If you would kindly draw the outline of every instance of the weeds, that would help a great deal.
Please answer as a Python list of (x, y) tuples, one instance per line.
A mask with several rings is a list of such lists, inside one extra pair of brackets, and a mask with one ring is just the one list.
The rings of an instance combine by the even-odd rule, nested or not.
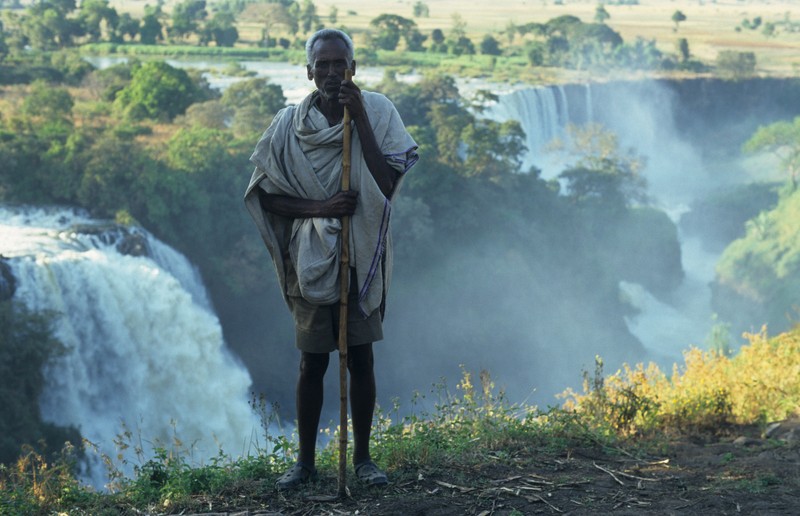
[(749, 345), (743, 346), (737, 355), (732, 357), (715, 350), (706, 352), (693, 348), (684, 353), (685, 364), (681, 369), (676, 365), (669, 377), (652, 363), (646, 367), (640, 364), (633, 368), (626, 365), (614, 375), (603, 377), (602, 362), (598, 361), (594, 377), (585, 374), (582, 394), (566, 390), (564, 408), (582, 415), (590, 425), (600, 431), (627, 436), (675, 432), (721, 432), (733, 424), (759, 424), (784, 419), (796, 413), (800, 405), (800, 334), (798, 330), (769, 339), (764, 329), (760, 334), (748, 334)]
[[(716, 431), (730, 423), (761, 423), (790, 416), (800, 405), (800, 330), (770, 339), (763, 333), (748, 336), (750, 343), (732, 357), (716, 351), (687, 350), (684, 365), (667, 376), (654, 365), (627, 367), (607, 377), (599, 358), (593, 375), (584, 374), (583, 394), (567, 391), (564, 406), (541, 411), (534, 407), (509, 403), (502, 391), (497, 392), (488, 372), (481, 371), (476, 378), (466, 369), (452, 392), (444, 379), (433, 386), (430, 395), (415, 394), (407, 411), (395, 399), (388, 411), (376, 410), (373, 435), (375, 460), (397, 475), (415, 474), (422, 469), (435, 470), (455, 465), (468, 467), (486, 464), (488, 456), (495, 461), (512, 461), (518, 451), (536, 447), (551, 452), (564, 452), (577, 447), (593, 445), (615, 450), (619, 441), (635, 436), (657, 436), (673, 432)], [(54, 462), (27, 447), (15, 463), (0, 467), (0, 514), (113, 514), (123, 512), (152, 513), (203, 510), (213, 500), (249, 498), (271, 483), (297, 455), (296, 437), (285, 432), (278, 417), (277, 407), (268, 405), (264, 395), (253, 395), (251, 406), (261, 420), (263, 438), (255, 439), (253, 453), (234, 459), (222, 451), (202, 465), (192, 464), (192, 445), (183, 443), (175, 432), (170, 443), (144, 443), (137, 432), (124, 427), (115, 443), (119, 453), (114, 457), (102, 457), (109, 477), (108, 493), (97, 493), (77, 480), (78, 452), (68, 445)], [(323, 476), (335, 476), (339, 427), (332, 426), (321, 431), (329, 441), (319, 452), (317, 466)], [(767, 489), (776, 479), (766, 477), (737, 481), (754, 492)], [(98, 453), (96, 445), (86, 442), (88, 452)], [(421, 407), (431, 401), (431, 413)], [(723, 457), (724, 464), (733, 460), (733, 455)]]

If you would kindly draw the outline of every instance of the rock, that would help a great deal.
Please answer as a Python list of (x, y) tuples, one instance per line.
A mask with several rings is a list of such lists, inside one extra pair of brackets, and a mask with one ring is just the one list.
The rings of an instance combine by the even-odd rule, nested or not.
[(16, 289), (16, 280), (7, 261), (8, 259), (0, 254), (0, 301), (6, 301), (12, 298)]
[(768, 424), (764, 434), (765, 438), (772, 439), (776, 439), (787, 442), (797, 442), (800, 438), (800, 418), (793, 418)]
[(128, 233), (126, 232), (116, 246), (117, 251), (123, 255), (138, 256), (150, 256), (149, 248), (146, 237), (140, 233)]
[(733, 442), (734, 445), (739, 446), (752, 446), (756, 445), (761, 444), (761, 440), (744, 436), (741, 436), (736, 438)]

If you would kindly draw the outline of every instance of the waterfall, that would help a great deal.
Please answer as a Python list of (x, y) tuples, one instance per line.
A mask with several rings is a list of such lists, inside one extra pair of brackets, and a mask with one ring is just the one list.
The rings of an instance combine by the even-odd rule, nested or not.
[[(248, 404), (251, 381), (247, 370), (227, 351), (218, 319), (213, 312), (198, 273), (187, 259), (140, 228), (128, 228), (99, 223), (80, 211), (58, 208), (13, 208), (0, 206), (0, 253), (6, 257), (16, 281), (14, 300), (33, 310), (55, 312), (54, 335), (67, 347), (67, 353), (46, 366), (46, 385), (39, 404), (45, 421), (78, 428), (83, 437), (97, 445), (100, 453), (116, 458), (115, 439), (127, 429), (135, 442), (172, 449), (177, 437), (194, 460), (202, 461), (223, 452), (233, 457), (247, 452), (257, 421)], [(102, 475), (95, 469), (86, 473), (94, 485), (102, 485)], [(136, 464), (137, 457), (125, 456), (125, 460)]]
[[(674, 93), (657, 81), (633, 81), (616, 83), (537, 87), (520, 90), (501, 96), (496, 104), (486, 110), (486, 115), (498, 121), (515, 120), (520, 122), (526, 134), (528, 153), (523, 162), (524, 169), (533, 164), (541, 169), (543, 178), (555, 178), (568, 163), (548, 154), (547, 145), (553, 138), (564, 137), (567, 124), (583, 125), (587, 122), (599, 123), (617, 136), (620, 150), (632, 149), (647, 160), (643, 173), (649, 184), (648, 194), (654, 204), (670, 214), (675, 222), (690, 202), (718, 186), (708, 174), (709, 165), (703, 162), (701, 143), (688, 141), (676, 128), (675, 111), (678, 107)], [(687, 240), (680, 234), (683, 264), (687, 279), (674, 292), (669, 302), (658, 299), (640, 285), (622, 282), (620, 290), (639, 310), (639, 314), (626, 320), (630, 330), (653, 354), (680, 359), (680, 352), (691, 345), (702, 345), (712, 326), (709, 283), (712, 279), (717, 254), (705, 252), (697, 240)]]
[(528, 169), (531, 165), (542, 166), (547, 144), (564, 135), (564, 129), (569, 120), (564, 90), (557, 87), (536, 87), (528, 89), (515, 91), (501, 96), (499, 102), (488, 107), (485, 112), (488, 117), (501, 122), (512, 120), (516, 120), (520, 122), (526, 135), (526, 144), (528, 151), (523, 161), (523, 168)]

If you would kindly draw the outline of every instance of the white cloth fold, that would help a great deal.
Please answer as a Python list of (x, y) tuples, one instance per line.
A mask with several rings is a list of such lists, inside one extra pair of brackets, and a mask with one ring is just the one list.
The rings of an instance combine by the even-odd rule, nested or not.
[[(245, 203), (259, 230), (273, 260), (284, 295), (301, 295), (310, 302), (317, 304), (331, 304), (339, 299), (338, 280), (340, 219), (288, 219), (262, 209), (258, 194), (259, 188), (268, 193), (323, 201), (339, 191), (341, 181), (343, 124), (330, 127), (324, 116), (313, 106), (317, 93), (312, 93), (298, 105), (285, 108), (278, 113), (258, 143), (250, 159), (256, 167), (245, 195)], [(359, 308), (365, 317), (379, 307), (390, 283), (392, 266), (389, 224), (391, 205), (376, 184), (365, 162), (358, 132), (353, 130), (351, 146), (351, 187), (359, 192), (357, 207), (351, 219), (350, 263), (356, 270), (359, 292)], [(365, 107), (377, 142), (388, 163), (403, 174), (417, 161), (417, 145), (408, 133), (392, 103), (382, 94), (362, 91)], [(288, 265), (295, 269), (298, 277), (299, 292), (290, 292), (286, 279)]]

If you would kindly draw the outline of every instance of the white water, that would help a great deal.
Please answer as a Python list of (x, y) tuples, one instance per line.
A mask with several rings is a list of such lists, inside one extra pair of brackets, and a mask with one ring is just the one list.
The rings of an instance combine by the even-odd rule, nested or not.
[[(151, 457), (155, 446), (176, 450), (175, 437), (181, 441), (181, 452), (199, 462), (217, 455), (221, 449), (230, 456), (239, 456), (250, 450), (251, 440), (258, 423), (248, 404), (251, 381), (247, 370), (233, 359), (224, 344), (220, 323), (212, 311), (198, 273), (184, 257), (140, 229), (127, 229), (144, 237), (152, 257), (120, 255), (115, 246), (123, 234), (114, 227), (93, 236), (72, 231), (75, 225), (100, 226), (85, 214), (68, 209), (12, 208), (0, 206), (0, 254), (7, 256), (18, 287), (13, 298), (36, 311), (56, 311), (55, 335), (69, 351), (46, 368), (46, 385), (40, 403), (43, 418), (52, 423), (77, 427), (85, 438), (98, 446), (100, 453), (116, 458), (115, 440), (127, 427), (132, 433), (126, 444), (142, 446), (146, 458)], [(105, 478), (96, 459), (86, 479), (100, 488)], [(124, 455), (127, 465), (117, 464), (126, 474), (139, 460), (130, 448)]]
[[(673, 115), (674, 101), (667, 89), (655, 82), (639, 81), (630, 85), (620, 84), (603, 98), (588, 84), (578, 106), (569, 106), (563, 87), (536, 87), (501, 95), (498, 103), (486, 111), (487, 116), (499, 121), (518, 120), (526, 131), (528, 152), (523, 163), (525, 167), (533, 165), (541, 169), (544, 178), (555, 178), (568, 163), (548, 152), (547, 145), (555, 138), (564, 138), (567, 124), (599, 123), (617, 135), (622, 150), (630, 148), (647, 159), (644, 174), (648, 182), (648, 194), (654, 204), (668, 212), (675, 222), (691, 201), (716, 187), (707, 171), (695, 142), (686, 141), (675, 128)], [(703, 250), (701, 241), (680, 237), (685, 280), (666, 301), (658, 299), (641, 285), (622, 282), (620, 289), (640, 312), (627, 320), (628, 328), (654, 356), (669, 360), (680, 360), (681, 352), (691, 346), (703, 346), (713, 324), (710, 287), (718, 255)]]

